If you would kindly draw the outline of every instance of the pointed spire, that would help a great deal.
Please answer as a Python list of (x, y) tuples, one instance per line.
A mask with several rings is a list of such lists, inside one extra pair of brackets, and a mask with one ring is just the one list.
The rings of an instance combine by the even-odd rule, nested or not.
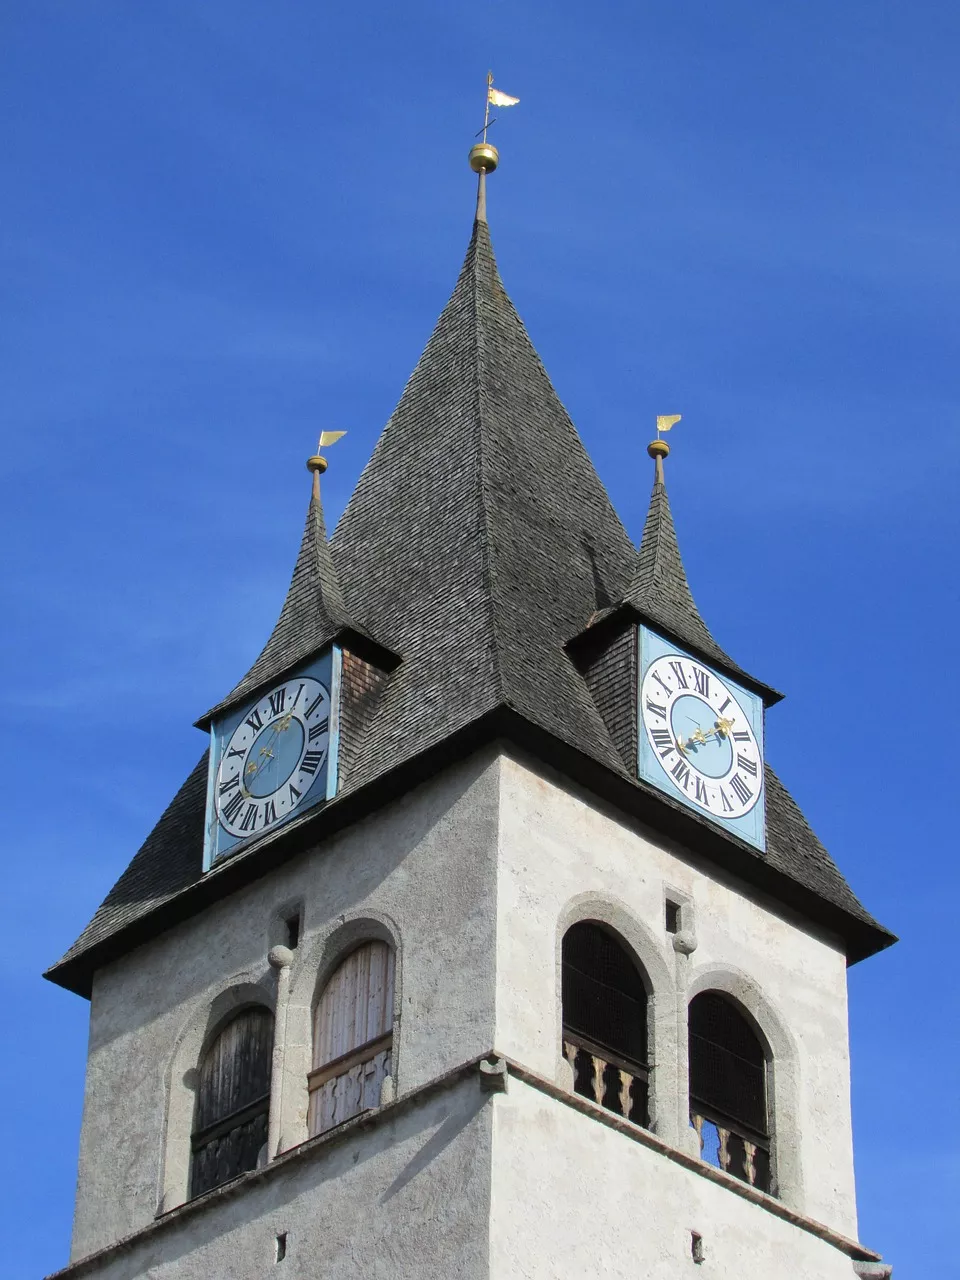
[[(307, 467), (312, 473), (312, 491), (299, 552), (287, 594), (278, 619), (266, 644), (250, 670), (228, 695), (196, 722), (202, 727), (232, 704), (240, 702), (303, 660), (347, 636), (369, 639), (365, 630), (352, 619), (347, 609), (326, 531), (320, 489), (320, 477), (327, 468), (327, 460), (318, 453), (307, 460)], [(320, 439), (320, 448), (334, 443), (346, 432), (324, 432)]]
[[(508, 296), (497, 269), (487, 224), (477, 219), (458, 282), (334, 534), (333, 547), (350, 599), (363, 600), (366, 618), (382, 641), (404, 657), (391, 693), (391, 756), (441, 740), (466, 724), (504, 705), (622, 771), (619, 755), (589, 693), (562, 648), (568, 637), (581, 629), (601, 601), (620, 600), (637, 555)], [(374, 730), (364, 747), (374, 768), (385, 755)]]
[(689, 585), (681, 556), (665, 483), (663, 462), (671, 450), (659, 434), (680, 418), (658, 418), (658, 439), (650, 443), (647, 451), (655, 463), (654, 482), (633, 578), (623, 602), (634, 609), (655, 627), (660, 627), (681, 643), (699, 651), (706, 660), (712, 661), (762, 694), (768, 704), (779, 700), (782, 695), (740, 668), (716, 642), (698, 610)]

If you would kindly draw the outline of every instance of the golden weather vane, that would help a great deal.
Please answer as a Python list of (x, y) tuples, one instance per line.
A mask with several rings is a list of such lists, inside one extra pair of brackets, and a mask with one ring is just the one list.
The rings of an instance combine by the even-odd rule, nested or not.
[(670, 431), (681, 419), (682, 415), (658, 415), (656, 419), (657, 438), (648, 445), (647, 452), (655, 461), (655, 479), (657, 483), (664, 483), (663, 468), (663, 460), (670, 452), (669, 445), (662, 437), (663, 433)]
[(327, 468), (327, 461), (320, 453), (321, 449), (331, 446), (348, 433), (345, 431), (322, 431), (318, 443), (317, 453), (309, 458), (306, 463), (307, 469), (313, 473), (313, 495), (319, 499), (319, 477)]
[(493, 73), (489, 70), (486, 80), (484, 122), (481, 130), (475, 135), (482, 139), (470, 149), (469, 158), (471, 167), (482, 179), (485, 174), (496, 170), (499, 158), (497, 148), (487, 141), (487, 132), (496, 121), (496, 116), (491, 120), (490, 113), (491, 106), (503, 108), (517, 105), (520, 100), (495, 88)]

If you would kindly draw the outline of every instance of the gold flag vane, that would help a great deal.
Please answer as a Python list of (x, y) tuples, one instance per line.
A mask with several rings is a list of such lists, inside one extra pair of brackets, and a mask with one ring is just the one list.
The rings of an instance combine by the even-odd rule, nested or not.
[(664, 483), (663, 468), (663, 460), (670, 452), (669, 444), (662, 438), (663, 433), (670, 431), (681, 419), (682, 415), (677, 414), (673, 415), (658, 415), (656, 419), (657, 438), (648, 445), (647, 452), (655, 461), (655, 479), (657, 483)]
[(317, 453), (308, 458), (306, 465), (308, 470), (313, 473), (313, 495), (318, 498), (320, 490), (319, 481), (320, 475), (326, 471), (328, 465), (326, 460), (319, 451), (333, 445), (348, 433), (344, 431), (323, 431), (319, 437)]
[(501, 108), (512, 107), (519, 103), (519, 98), (509, 95), (494, 87), (492, 70), (487, 74), (486, 85), (484, 122), (482, 129), (476, 133), (482, 139), (472, 147), (469, 154), (470, 167), (481, 176), (496, 170), (499, 160), (499, 155), (496, 147), (487, 140), (488, 131), (496, 121), (496, 117), (491, 119), (490, 112), (491, 106)]

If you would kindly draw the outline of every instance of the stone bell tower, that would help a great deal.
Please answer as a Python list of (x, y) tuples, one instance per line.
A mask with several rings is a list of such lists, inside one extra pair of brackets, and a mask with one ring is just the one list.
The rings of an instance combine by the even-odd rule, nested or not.
[(91, 1001), (90, 1039), (72, 1259), (60, 1276), (166, 1280), (398, 1276), (427, 1279), (584, 1276), (826, 1278), (888, 1276), (891, 1269), (857, 1239), (849, 1092), (846, 968), (894, 941), (860, 903), (765, 758), (764, 719), (782, 695), (726, 655), (697, 611), (681, 560), (665, 484), (666, 442), (658, 431), (652, 499), (639, 550), (629, 540), (505, 290), (494, 262), (483, 191), (497, 152), (486, 142), (471, 153), (481, 198), (458, 282), (334, 533), (325, 536), (318, 452), (303, 539), (277, 625), (247, 675), (199, 721), (208, 747), (80, 938), (46, 976)]

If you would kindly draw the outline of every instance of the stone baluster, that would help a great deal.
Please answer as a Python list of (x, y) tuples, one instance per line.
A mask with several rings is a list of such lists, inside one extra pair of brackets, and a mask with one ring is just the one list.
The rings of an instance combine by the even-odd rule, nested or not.
[(634, 1077), (626, 1071), (621, 1069), (619, 1073), (620, 1084), (619, 1097), (622, 1117), (629, 1119), (631, 1108), (631, 1101), (630, 1092)]
[(691, 1123), (696, 1133), (699, 1145), (699, 1151), (702, 1157), (704, 1146), (703, 1128), (704, 1124), (704, 1118), (697, 1114), (691, 1114)]
[(602, 1106), (605, 1089), (604, 1075), (607, 1064), (603, 1059), (595, 1055), (591, 1055), (594, 1072), (593, 1089), (595, 1101)]
[(750, 1185), (755, 1185), (756, 1172), (755, 1157), (757, 1149), (756, 1145), (745, 1139), (743, 1139), (744, 1150), (745, 1154), (744, 1158), (746, 1178)]

